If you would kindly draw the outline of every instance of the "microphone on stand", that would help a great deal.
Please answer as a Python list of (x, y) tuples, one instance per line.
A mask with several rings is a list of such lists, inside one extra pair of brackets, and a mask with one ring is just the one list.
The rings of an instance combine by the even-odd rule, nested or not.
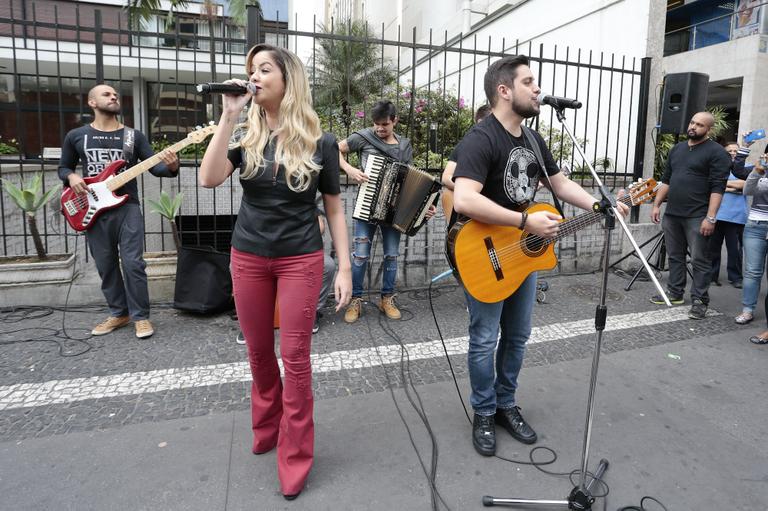
[(582, 103), (575, 99), (565, 98), (548, 95), (543, 94), (545, 93), (540, 93), (537, 99), (540, 104), (544, 104), (549, 105), (556, 109), (578, 109), (582, 107)]
[(249, 90), (252, 94), (256, 94), (260, 88), (249, 82), (246, 86), (242, 86), (235, 83), (203, 83), (196, 86), (198, 94), (220, 94), (245, 95)]

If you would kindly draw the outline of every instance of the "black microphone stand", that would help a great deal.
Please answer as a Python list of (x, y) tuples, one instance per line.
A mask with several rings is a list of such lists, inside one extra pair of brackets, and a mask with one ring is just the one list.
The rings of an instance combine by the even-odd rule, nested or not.
[(603, 333), (606, 324), (607, 314), (606, 300), (611, 238), (612, 232), (615, 227), (615, 221), (618, 220), (651, 278), (667, 305), (671, 307), (668, 297), (662, 288), (616, 207), (616, 200), (605, 187), (594, 168), (587, 159), (578, 142), (565, 122), (564, 108), (553, 107), (562, 126), (573, 142), (574, 147), (587, 165), (600, 192), (601, 198), (594, 206), (595, 211), (602, 212), (605, 218), (604, 227), (604, 241), (602, 265), (602, 277), (599, 301), (595, 314), (595, 323), (596, 337), (591, 368), (586, 419), (584, 432), (579, 484), (573, 488), (567, 498), (562, 500), (552, 500), (509, 498), (486, 496), (482, 498), (483, 505), (488, 507), (498, 505), (532, 508), (537, 507), (558, 508), (582, 511), (590, 511), (596, 498), (591, 491), (592, 485), (603, 476), (610, 462), (602, 458), (594, 474), (588, 483), (588, 458), (592, 428), (596, 385)]

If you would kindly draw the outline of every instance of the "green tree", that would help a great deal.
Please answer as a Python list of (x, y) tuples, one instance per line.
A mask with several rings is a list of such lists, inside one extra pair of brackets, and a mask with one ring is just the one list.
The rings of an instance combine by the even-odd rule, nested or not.
[[(321, 112), (341, 109), (341, 120), (346, 126), (352, 123), (352, 113), (351, 106), (360, 104), (372, 98), (378, 99), (383, 89), (394, 82), (395, 74), (386, 60), (382, 67), (381, 47), (376, 45), (374, 40), (362, 41), (326, 38), (321, 36), (317, 38), (318, 44), (315, 60), (309, 68), (309, 77), (314, 76), (314, 100), (316, 109)], [(335, 24), (333, 28), (320, 24), (319, 29), (322, 34), (344, 35), (355, 39), (368, 39), (370, 32), (367, 22), (346, 20)]]
[(257, 0), (230, 0), (229, 5), (229, 17), (234, 21), (236, 25), (243, 27), (247, 25), (247, 7), (251, 5), (256, 6), (260, 13), (262, 10), (261, 3)]
[[(162, 0), (128, 0), (126, 5), (128, 13), (129, 25), (134, 28), (140, 27), (142, 23), (148, 21), (155, 13), (161, 9), (163, 3)], [(166, 22), (167, 23), (172, 19), (174, 9), (179, 8), (185, 8), (188, 4), (190, 0), (168, 0), (170, 4), (168, 15)]]
[(23, 211), (26, 216), (29, 229), (39, 260), (47, 260), (47, 255), (37, 227), (36, 218), (37, 211), (51, 200), (56, 193), (61, 189), (61, 183), (42, 193), (42, 182), (43, 178), (42, 173), (38, 173), (32, 180), (31, 186), (27, 188), (23, 187), (19, 188), (7, 179), (0, 179), (2, 186), (17, 206)]

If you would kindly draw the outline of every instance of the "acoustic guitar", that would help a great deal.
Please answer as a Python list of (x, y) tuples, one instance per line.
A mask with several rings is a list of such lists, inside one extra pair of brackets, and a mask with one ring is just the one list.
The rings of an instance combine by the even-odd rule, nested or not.
[[(555, 242), (601, 220), (604, 213), (592, 211), (562, 221), (557, 234), (552, 238), (543, 238), (515, 227), (491, 225), (474, 220), (457, 221), (447, 234), (446, 251), (450, 262), (468, 293), (480, 302), (493, 303), (501, 301), (513, 294), (532, 272), (553, 269), (558, 262), (554, 250)], [(632, 207), (651, 200), (655, 197), (657, 185), (655, 179), (648, 179), (632, 184), (620, 201)], [(529, 214), (539, 211), (548, 211), (558, 214), (552, 205), (541, 203), (535, 203), (524, 210)]]

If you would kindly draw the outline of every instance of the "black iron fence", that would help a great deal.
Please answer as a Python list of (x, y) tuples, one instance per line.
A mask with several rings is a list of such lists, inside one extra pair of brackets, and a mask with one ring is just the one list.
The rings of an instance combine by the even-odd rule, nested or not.
[[(506, 40), (448, 38), (447, 34), (417, 38), (415, 28), (408, 37), (389, 38), (367, 25), (348, 21), (323, 27), (314, 21), (308, 30), (288, 29), (288, 23), (271, 21), (255, 8), (249, 8), (247, 28), (238, 27), (223, 17), (183, 16), (170, 23), (160, 15), (138, 29), (128, 26), (126, 13), (119, 8), (57, 0), (12, 0), (0, 7), (0, 154), (0, 177), (19, 183), (42, 171), (46, 188), (56, 184), (57, 151), (67, 131), (90, 121), (86, 98), (89, 88), (104, 81), (120, 91), (124, 122), (143, 131), (157, 150), (185, 136), (193, 127), (217, 120), (219, 105), (209, 97), (196, 94), (194, 84), (244, 76), (244, 54), (251, 45), (261, 41), (290, 48), (306, 63), (316, 109), (325, 129), (342, 139), (371, 122), (367, 114), (373, 103), (382, 98), (395, 100), (401, 117), (397, 131), (413, 140), (416, 165), (440, 173), (451, 150), (471, 125), (473, 110), (485, 101), (481, 78), (490, 63), (506, 54), (529, 54), (541, 88), (554, 95), (577, 97), (586, 105), (567, 118), (590, 161), (581, 161), (552, 112), (546, 110), (533, 122), (548, 142), (559, 166), (586, 186), (592, 186), (586, 163), (594, 165), (608, 185), (620, 187), (642, 174), (650, 60), (568, 48), (518, 43)], [(240, 202), (240, 188), (235, 179), (212, 191), (197, 187), (197, 168), (205, 146), (192, 146), (182, 153), (182, 172), (175, 180), (141, 176), (138, 183), (144, 198), (156, 198), (161, 191), (184, 194), (181, 213), (176, 221), (184, 243), (212, 245), (226, 249)], [(3, 193), (0, 197), (0, 255), (28, 254), (33, 248), (22, 215)], [(444, 221), (439, 217), (407, 243), (404, 263), (428, 268), (442, 259)], [(41, 233), (48, 251), (70, 251), (72, 233), (52, 203), (42, 211)], [(144, 200), (147, 251), (174, 249), (169, 225), (150, 210)], [(344, 180), (347, 211), (351, 211), (355, 188)]]

